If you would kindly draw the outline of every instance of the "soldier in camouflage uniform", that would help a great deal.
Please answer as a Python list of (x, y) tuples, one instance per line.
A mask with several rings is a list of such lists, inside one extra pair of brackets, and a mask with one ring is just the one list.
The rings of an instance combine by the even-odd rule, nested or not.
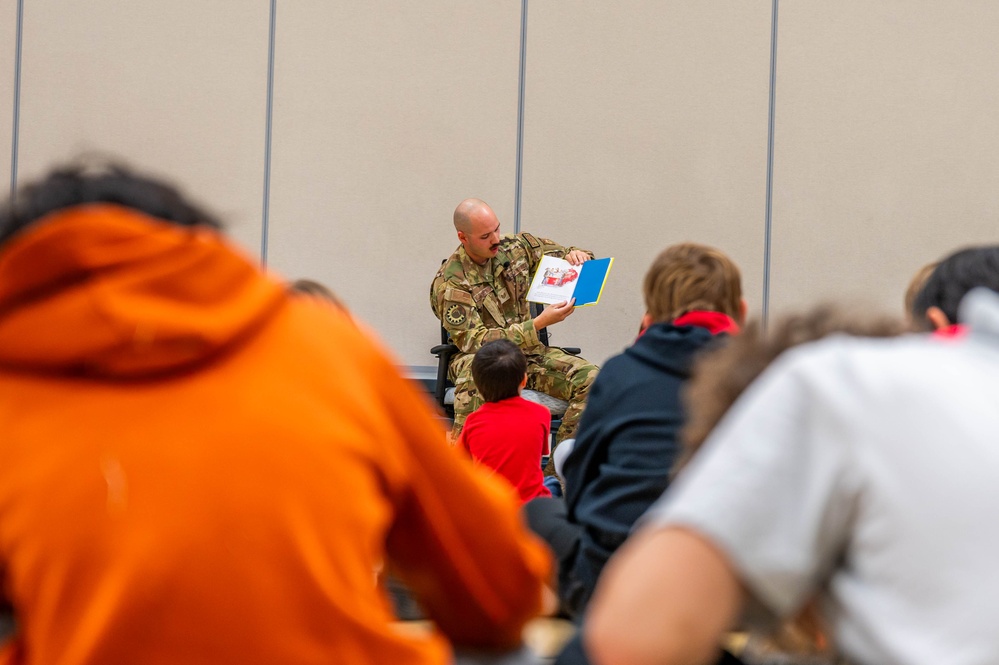
[(597, 373), (597, 367), (583, 359), (543, 345), (538, 336), (538, 330), (563, 320), (573, 312), (572, 302), (549, 306), (537, 318), (532, 318), (526, 296), (533, 273), (543, 255), (557, 256), (576, 264), (593, 258), (592, 253), (572, 247), (565, 247), (527, 233), (500, 237), (498, 219), (488, 205), (476, 198), (461, 202), (455, 211), (454, 222), (461, 244), (436, 274), (430, 292), (431, 307), (459, 350), (451, 362), (449, 376), (455, 384), (455, 420), (453, 434), (456, 441), (467, 415), (483, 404), (471, 376), (471, 360), (483, 343), (506, 338), (521, 347), (528, 359), (528, 388), (569, 402), (555, 441), (574, 437), (590, 386)]

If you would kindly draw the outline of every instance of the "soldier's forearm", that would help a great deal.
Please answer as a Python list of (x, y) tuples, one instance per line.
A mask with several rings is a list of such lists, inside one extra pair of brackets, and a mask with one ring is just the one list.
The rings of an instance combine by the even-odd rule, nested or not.
[(534, 319), (514, 324), (506, 328), (489, 328), (483, 327), (458, 333), (451, 333), (452, 339), (463, 353), (475, 353), (483, 344), (500, 339), (505, 339), (525, 349), (541, 345)]
[(546, 315), (547, 310), (544, 310), (536, 317), (532, 320), (532, 324), (535, 332), (541, 332), (539, 331), (555, 322), (550, 320)]

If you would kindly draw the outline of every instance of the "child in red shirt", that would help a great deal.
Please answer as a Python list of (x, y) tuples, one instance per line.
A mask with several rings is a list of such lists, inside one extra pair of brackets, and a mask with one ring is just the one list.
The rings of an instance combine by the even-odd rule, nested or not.
[(494, 470), (516, 488), (523, 503), (540, 496), (552, 496), (545, 485), (540, 459), (548, 450), (550, 438), (550, 412), (544, 407), (519, 396), (527, 380), (527, 359), (518, 346), (507, 340), (497, 340), (483, 345), (473, 358), (471, 369), (473, 381), (486, 403), (467, 417), (458, 445), (469, 453), (473, 459)]

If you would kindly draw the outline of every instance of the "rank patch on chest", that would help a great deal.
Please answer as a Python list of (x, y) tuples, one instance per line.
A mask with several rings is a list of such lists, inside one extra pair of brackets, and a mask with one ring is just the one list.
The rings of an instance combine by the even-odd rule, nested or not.
[(448, 323), (455, 326), (463, 324), (466, 320), (467, 317), (466, 312), (463, 306), (459, 304), (452, 304), (445, 309), (445, 318)]

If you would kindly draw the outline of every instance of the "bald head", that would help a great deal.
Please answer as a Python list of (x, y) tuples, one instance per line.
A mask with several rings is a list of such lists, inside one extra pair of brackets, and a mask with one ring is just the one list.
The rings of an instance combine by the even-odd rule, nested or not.
[(454, 225), (459, 239), (469, 257), (478, 264), (483, 264), (496, 255), (500, 241), (500, 224), (495, 214), (489, 206), (480, 199), (470, 198), (461, 202), (454, 211)]
[(453, 222), (456, 230), (465, 233), (469, 233), (473, 223), (473, 220), (481, 216), (483, 212), (488, 211), (488, 214), (493, 215), (492, 211), (484, 201), (476, 198), (464, 199), (456, 208), (453, 217)]

